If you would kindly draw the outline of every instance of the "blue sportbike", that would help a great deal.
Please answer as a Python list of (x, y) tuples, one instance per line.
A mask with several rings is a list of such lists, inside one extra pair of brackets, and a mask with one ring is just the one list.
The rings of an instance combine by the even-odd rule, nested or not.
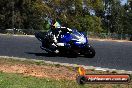
[[(92, 58), (94, 57), (96, 52), (95, 51), (93, 47), (88, 43), (88, 39), (86, 35), (85, 37), (85, 34), (75, 29), (71, 29), (70, 30), (71, 31), (67, 31), (67, 29), (69, 30), (69, 29), (70, 28), (63, 27), (59, 27), (61, 28), (56, 28), (56, 35), (58, 35), (57, 37), (57, 41), (59, 42), (61, 46), (55, 45), (58, 46), (54, 48), (59, 51), (59, 54), (64, 55), (72, 56), (83, 55), (86, 57)], [(35, 33), (35, 37), (40, 41), (42, 42), (43, 47), (40, 48), (42, 49), (49, 53), (56, 54), (54, 51), (55, 50), (51, 47), (50, 46), (52, 43), (53, 45), (53, 39), (52, 39), (53, 37), (51, 36), (52, 32), (52, 30), (50, 30), (46, 32), (41, 32)]]

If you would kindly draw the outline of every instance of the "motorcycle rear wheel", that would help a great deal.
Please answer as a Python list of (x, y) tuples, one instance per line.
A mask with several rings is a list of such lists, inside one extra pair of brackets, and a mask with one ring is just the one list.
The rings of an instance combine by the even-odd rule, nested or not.
[(67, 56), (70, 58), (75, 58), (79, 55), (77, 53), (73, 51), (69, 51), (68, 53), (67, 51)]

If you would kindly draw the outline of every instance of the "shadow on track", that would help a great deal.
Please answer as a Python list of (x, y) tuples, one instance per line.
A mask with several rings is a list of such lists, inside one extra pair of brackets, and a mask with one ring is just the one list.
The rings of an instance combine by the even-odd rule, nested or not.
[(60, 54), (54, 54), (46, 53), (42, 53), (30, 52), (24, 52), (27, 54), (31, 54), (37, 56), (52, 57), (63, 57), (72, 58), (83, 57), (85, 56), (78, 55), (76, 56), (72, 55)]
[(41, 53), (29, 52), (24, 52), (27, 54), (31, 54), (37, 56), (41, 56), (50, 57), (54, 57), (58, 55), (56, 55), (45, 53)]

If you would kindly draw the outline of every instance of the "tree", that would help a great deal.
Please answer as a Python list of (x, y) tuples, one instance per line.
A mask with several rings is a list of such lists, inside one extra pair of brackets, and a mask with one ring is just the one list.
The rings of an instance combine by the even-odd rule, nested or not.
[(124, 7), (124, 11), (123, 24), (124, 33), (128, 34), (132, 34), (132, 24), (131, 26), (132, 22), (132, 1), (128, 1), (128, 4), (126, 4), (122, 7)]
[[(0, 3), (0, 28), (4, 29), (11, 28), (16, 28), (27, 29), (42, 30), (42, 29), (46, 30), (47, 23), (47, 19), (45, 18), (58, 19), (58, 17), (61, 21), (61, 23), (63, 23), (67, 25), (69, 27), (75, 27), (79, 29), (80, 30), (87, 31), (100, 32), (104, 31), (101, 29), (106, 27), (103, 27), (109, 22), (110, 25), (113, 22), (111, 21), (116, 22), (117, 19), (120, 18), (119, 14), (116, 16), (119, 17), (115, 19), (115, 21), (111, 19), (114, 19), (115, 12), (119, 9), (115, 9), (114, 3), (111, 2), (113, 1), (109, 1), (110, 9), (110, 14), (104, 11), (104, 7), (103, 2), (102, 0), (1, 0)], [(91, 11), (95, 11), (94, 12), (95, 15), (90, 15)], [(104, 25), (102, 25), (102, 20)], [(114, 24), (111, 26), (114, 27)], [(108, 4), (106, 7), (108, 8)], [(121, 21), (117, 22), (120, 23)], [(106, 13), (107, 15), (107, 16), (105, 15)], [(110, 30), (112, 31), (112, 28)], [(116, 29), (113, 30), (116, 31)]]

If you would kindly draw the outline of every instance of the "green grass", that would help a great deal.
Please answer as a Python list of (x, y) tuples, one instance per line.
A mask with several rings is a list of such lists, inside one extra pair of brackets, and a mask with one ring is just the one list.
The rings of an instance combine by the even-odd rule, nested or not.
[[(66, 80), (66, 79), (64, 80), (60, 79), (62, 80), (57, 80), (49, 78), (40, 78), (29, 76), (24, 76), (23, 74), (19, 74), (9, 73), (0, 72), (0, 88), (132, 88), (132, 82), (131, 82), (128, 84), (92, 84), (78, 85), (76, 82), (76, 80)], [(11, 59), (2, 59), (1, 57), (0, 62), (0, 64), (24, 64), (37, 65), (46, 66), (44, 65), (49, 66), (60, 67), (60, 65), (56, 64), (58, 65), (53, 65), (47, 64), (42, 61), (38, 62), (34, 61), (30, 61), (26, 60), (23, 61)], [(93, 69), (94, 70), (90, 70), (94, 72), (94, 73), (98, 73), (102, 74), (105, 72), (100, 71), (96, 71)], [(77, 70), (77, 68), (69, 67), (65, 67), (69, 69), (69, 71), (73, 70)], [(108, 70), (106, 73), (110, 73)], [(115, 73), (114, 71), (113, 73)], [(132, 75), (131, 76), (132, 78)]]
[(43, 78), (39, 78), (28, 76), (24, 76), (21, 74), (13, 74), (0, 72), (0, 88), (85, 88), (88, 86), (82, 86), (76, 85), (78, 84), (74, 81), (66, 80), (58, 80)]
[(16, 74), (6, 73), (0, 72), (0, 88), (132, 88), (132, 85), (128, 84), (130, 85), (126, 84), (91, 84), (79, 85), (75, 82), (77, 81), (65, 80), (57, 80), (45, 78), (39, 78), (28, 76), (24, 76), (21, 74)]

